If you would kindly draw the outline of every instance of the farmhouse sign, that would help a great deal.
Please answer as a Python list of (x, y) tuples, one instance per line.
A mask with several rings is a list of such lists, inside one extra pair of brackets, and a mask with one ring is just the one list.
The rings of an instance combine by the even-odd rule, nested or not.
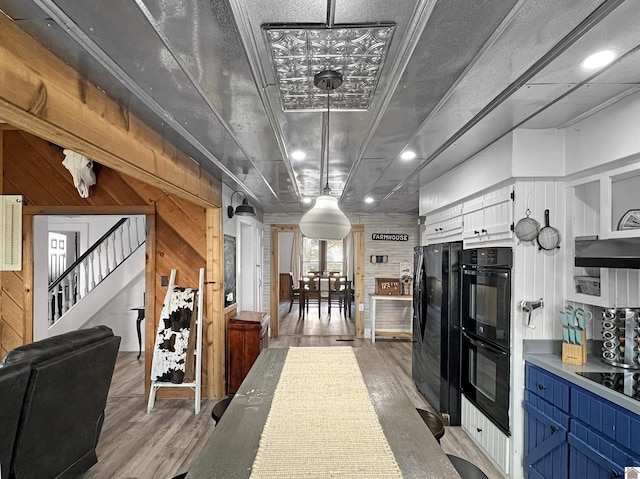
[(410, 235), (406, 234), (399, 234), (377, 233), (372, 233), (372, 240), (395, 241), (408, 241)]

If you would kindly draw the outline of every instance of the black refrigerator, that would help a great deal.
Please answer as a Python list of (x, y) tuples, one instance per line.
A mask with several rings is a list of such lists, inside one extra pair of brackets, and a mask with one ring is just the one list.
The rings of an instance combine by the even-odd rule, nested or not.
[(414, 252), (412, 369), (412, 376), (418, 390), (435, 410), (448, 417), (452, 426), (460, 425), (461, 419), (460, 358), (460, 263), (462, 248), (462, 241), (432, 245), (415, 247)]

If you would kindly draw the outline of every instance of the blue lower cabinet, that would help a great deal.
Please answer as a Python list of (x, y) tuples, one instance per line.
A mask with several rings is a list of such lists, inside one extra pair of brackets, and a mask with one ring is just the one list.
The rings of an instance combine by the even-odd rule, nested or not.
[(524, 469), (525, 477), (529, 479), (566, 479), (568, 475), (569, 460), (568, 458), (569, 450), (567, 438), (568, 415), (553, 406), (535, 395), (527, 391), (524, 405), (525, 413), (525, 450)]
[(571, 392), (571, 416), (606, 436), (615, 443), (630, 450), (636, 456), (640, 456), (640, 418), (629, 411), (579, 387), (572, 387)]
[(640, 418), (631, 412), (576, 385), (571, 384), (549, 372), (531, 364), (526, 364), (526, 385), (524, 406), (525, 418), (525, 448), (524, 471), (526, 479), (598, 479), (623, 478), (625, 466), (640, 467)]
[(570, 472), (569, 479), (601, 479), (624, 478), (624, 467), (611, 461), (596, 450), (590, 447), (578, 439), (571, 432), (568, 436), (569, 450)]

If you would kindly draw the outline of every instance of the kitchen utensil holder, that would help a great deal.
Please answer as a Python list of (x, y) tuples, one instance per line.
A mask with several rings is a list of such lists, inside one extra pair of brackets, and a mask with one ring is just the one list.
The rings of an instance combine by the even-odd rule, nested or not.
[(608, 308), (603, 311), (602, 332), (604, 338), (606, 330), (613, 332), (613, 339), (603, 342), (601, 361), (607, 364), (628, 369), (640, 369), (640, 359), (637, 346), (640, 344), (640, 336), (638, 330), (640, 323), (640, 308)]
[(570, 364), (581, 365), (587, 362), (587, 354), (586, 335), (585, 331), (575, 331), (576, 336), (580, 336), (579, 344), (562, 343), (562, 362)]

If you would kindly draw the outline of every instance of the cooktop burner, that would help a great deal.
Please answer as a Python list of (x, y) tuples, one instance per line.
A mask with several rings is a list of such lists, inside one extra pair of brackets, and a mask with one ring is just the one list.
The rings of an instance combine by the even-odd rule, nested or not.
[(640, 373), (636, 372), (608, 372), (604, 373), (596, 372), (577, 372), (576, 374), (596, 382), (618, 392), (640, 401)]

